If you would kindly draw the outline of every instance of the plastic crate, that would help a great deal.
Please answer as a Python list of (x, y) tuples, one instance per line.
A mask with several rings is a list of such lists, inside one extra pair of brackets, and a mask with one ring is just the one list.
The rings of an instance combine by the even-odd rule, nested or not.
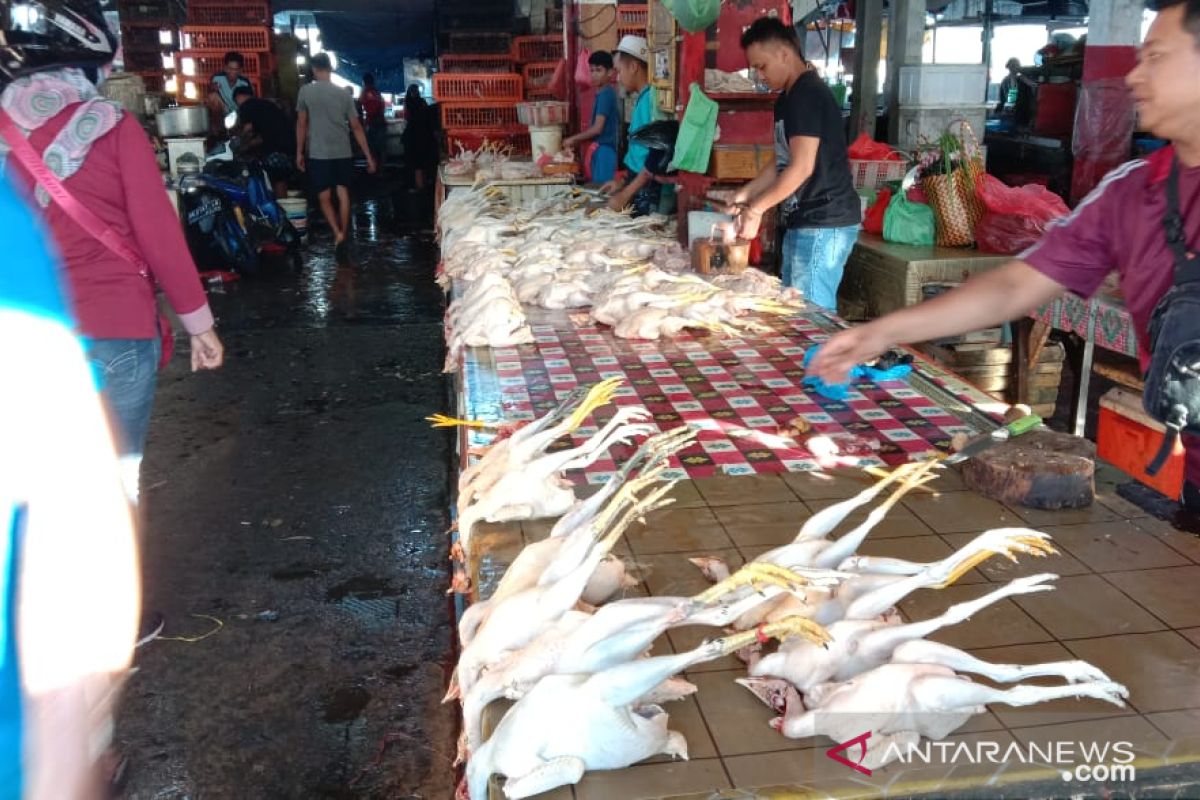
[[(203, 102), (209, 93), (211, 78), (205, 78), (197, 76), (179, 76), (179, 90), (178, 99), (181, 104), (197, 104)], [(244, 76), (250, 83), (256, 97), (263, 97), (263, 84), (260, 78), (250, 76)]]
[(617, 6), (617, 24), (619, 28), (639, 28), (644, 32), (648, 24), (649, 16), (649, 7), (645, 5), (622, 4)]
[(876, 189), (888, 183), (902, 180), (909, 168), (908, 162), (891, 160), (883, 161), (850, 159), (850, 166), (854, 189)]
[[(210, 80), (213, 75), (224, 71), (224, 51), (212, 51), (184, 50), (176, 54), (176, 63), (181, 73), (188, 77), (204, 77)], [(242, 52), (243, 61), (242, 74), (248, 77), (258, 77), (271, 69), (266, 53)]]
[(475, 73), (511, 73), (515, 71), (515, 66), (510, 54), (451, 54), (439, 56), (439, 68), (440, 72)]
[(446, 133), (447, 150), (452, 155), (457, 153), (460, 146), (468, 150), (479, 150), (485, 143), (498, 144), (502, 147), (512, 147), (514, 154), (527, 155), (531, 154), (531, 143), (528, 131), (515, 131), (476, 129), (448, 129)]
[(547, 126), (568, 124), (569, 118), (569, 107), (567, 103), (554, 101), (546, 102), (524, 102), (516, 105), (517, 118), (520, 124), (526, 126)]
[(529, 92), (544, 92), (548, 91), (556, 70), (562, 62), (558, 61), (549, 61), (547, 62), (536, 62), (525, 64), (522, 68), (525, 90)]
[(203, 26), (187, 25), (181, 28), (182, 50), (238, 51), (244, 53), (258, 51), (270, 52), (272, 48), (270, 28), (260, 27)]
[[(124, 51), (142, 51), (174, 49), (178, 38), (177, 30), (172, 24), (162, 25), (154, 23), (135, 23), (121, 25), (121, 44)], [(164, 31), (169, 34), (169, 41), (164, 42), (161, 35)]]
[(188, 25), (207, 26), (271, 26), (273, 19), (269, 4), (262, 2), (245, 2), (241, 3), (219, 2), (208, 3), (189, 0), (187, 10)]
[(151, 72), (172, 69), (169, 63), (164, 63), (164, 56), (170, 59), (172, 54), (157, 50), (149, 50), (145, 51), (122, 49), (122, 59), (125, 71), (132, 72)]
[(490, 73), (445, 73), (435, 75), (433, 81), (433, 94), (436, 101), (465, 102), (491, 101), (516, 103), (523, 99), (523, 77), (516, 74)]
[(633, 36), (646, 37), (647, 33), (645, 27), (631, 27), (619, 26), (617, 29), (618, 42), (624, 37), (632, 35)]
[(449, 52), (456, 54), (491, 54), (510, 55), (512, 48), (512, 34), (502, 33), (467, 31), (459, 31), (448, 34)]
[(446, 129), (460, 129), (479, 128), (495, 130), (510, 130), (519, 131), (521, 126), (516, 105), (498, 105), (494, 103), (459, 103), (448, 102), (437, 104), (441, 111), (442, 126)]
[(513, 57), (516, 62), (523, 64), (534, 62), (558, 61), (564, 58), (563, 38), (557, 34), (548, 36), (532, 36), (518, 37), (513, 40)]
[(1111, 463), (1137, 480), (1172, 499), (1177, 499), (1181, 494), (1184, 478), (1185, 456), (1182, 442), (1177, 442), (1174, 451), (1158, 474), (1152, 477), (1145, 473), (1145, 468), (1161, 443), (1164, 429), (1145, 414), (1140, 407), (1140, 397), (1115, 388), (1101, 398), (1100, 403), (1097, 439), (1097, 457)]
[(167, 73), (161, 70), (156, 71), (140, 72), (132, 73), (137, 75), (142, 79), (144, 86), (146, 92), (161, 94), (166, 92), (166, 81), (168, 77)]

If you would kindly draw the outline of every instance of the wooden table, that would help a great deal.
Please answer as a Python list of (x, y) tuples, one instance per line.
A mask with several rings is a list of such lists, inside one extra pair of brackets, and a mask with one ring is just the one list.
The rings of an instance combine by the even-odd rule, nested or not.
[(1066, 294), (1037, 310), (1018, 329), (1014, 342), (1017, 371), (1017, 395), (1021, 403), (1028, 401), (1032, 368), (1053, 329), (1075, 334), (1084, 341), (1082, 355), (1077, 364), (1079, 377), (1078, 396), (1075, 403), (1073, 432), (1081, 437), (1084, 433), (1088, 394), (1096, 347), (1127, 356), (1137, 357), (1138, 349), (1131, 316), (1119, 296), (1103, 292), (1087, 300), (1071, 294)]
[(847, 263), (839, 292), (839, 307), (843, 316), (862, 316), (873, 318), (921, 302), (925, 285), (931, 283), (959, 283), (973, 275), (993, 268), (1011, 260), (1008, 256), (983, 253), (970, 249), (903, 245), (887, 242), (877, 235), (861, 232)]

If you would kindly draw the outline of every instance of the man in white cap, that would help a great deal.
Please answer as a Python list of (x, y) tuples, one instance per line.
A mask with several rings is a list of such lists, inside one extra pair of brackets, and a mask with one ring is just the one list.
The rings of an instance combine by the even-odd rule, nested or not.
[[(616, 54), (616, 65), (618, 80), (627, 94), (634, 96), (636, 100), (629, 127), (630, 136), (653, 121), (655, 117), (652, 94), (649, 85), (648, 65), (649, 51), (647, 40), (642, 36), (626, 35), (619, 43)], [(609, 207), (619, 211), (632, 204), (636, 214), (648, 214), (657, 210), (661, 187), (645, 167), (650, 150), (644, 145), (630, 141), (623, 163), (630, 175), (622, 188), (616, 180), (604, 185), (603, 190), (610, 194)]]

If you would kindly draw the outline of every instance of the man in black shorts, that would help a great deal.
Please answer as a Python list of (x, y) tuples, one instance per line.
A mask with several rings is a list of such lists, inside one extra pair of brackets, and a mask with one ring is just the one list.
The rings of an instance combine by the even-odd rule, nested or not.
[(295, 130), (286, 113), (271, 101), (254, 97), (250, 87), (238, 87), (234, 92), (234, 99), (238, 109), (238, 130), (242, 138), (242, 152), (255, 153), (262, 161), (270, 177), (277, 197), (285, 197), (288, 189), (288, 181), (293, 171), (296, 154)]
[[(333, 84), (331, 60), (327, 54), (319, 53), (310, 59), (315, 81), (300, 88), (297, 104), (298, 115), (296, 139), (299, 147), (295, 161), (300, 170), (307, 171), (311, 189), (317, 193), (322, 211), (333, 232), (339, 256), (343, 255), (350, 231), (350, 201), (349, 188), (353, 174), (352, 148), (349, 137), (351, 133), (367, 157), (368, 173), (375, 173), (376, 165), (351, 95)], [(338, 204), (336, 210), (332, 199), (336, 189)]]

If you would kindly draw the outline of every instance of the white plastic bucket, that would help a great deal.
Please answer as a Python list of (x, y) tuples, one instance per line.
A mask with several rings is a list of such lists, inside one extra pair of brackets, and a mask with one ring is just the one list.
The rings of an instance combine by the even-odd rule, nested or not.
[(544, 155), (553, 156), (562, 150), (562, 126), (529, 126), (532, 149), (532, 157), (535, 162)]
[(300, 236), (305, 236), (308, 226), (308, 207), (306, 197), (288, 197), (277, 200), (280, 206), (288, 220)]

